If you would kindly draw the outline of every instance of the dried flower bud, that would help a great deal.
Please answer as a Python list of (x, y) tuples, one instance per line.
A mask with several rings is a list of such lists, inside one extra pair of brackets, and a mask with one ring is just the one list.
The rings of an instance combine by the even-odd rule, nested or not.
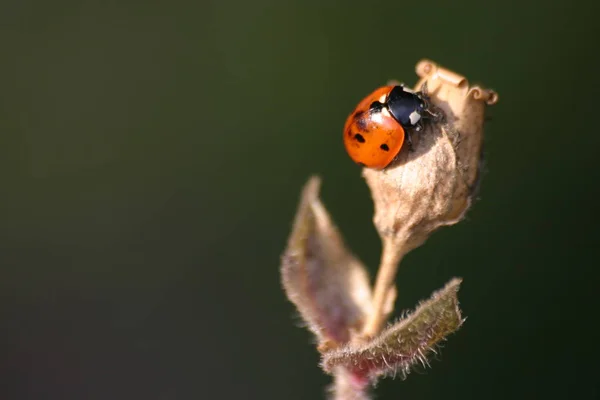
[(414, 90), (420, 90), (426, 85), (432, 105), (442, 111), (445, 118), (439, 122), (426, 124), (424, 130), (412, 136), (414, 152), (403, 150), (394, 164), (381, 171), (365, 168), (362, 173), (371, 190), (375, 205), (374, 223), (383, 241), (393, 241), (403, 254), (422, 244), (434, 230), (442, 226), (454, 224), (461, 220), (471, 203), (472, 195), (477, 184), (482, 150), (483, 128), (486, 106), (495, 103), (498, 97), (495, 92), (475, 86), (469, 86), (467, 79), (427, 60), (422, 60), (415, 69), (421, 78)]
[(320, 180), (313, 176), (305, 186), (287, 247), (282, 257), (281, 269), (282, 283), (289, 300), (294, 303), (309, 328), (318, 337), (322, 351), (348, 341), (352, 332), (360, 329), (365, 317), (371, 310), (371, 291), (368, 274), (362, 264), (346, 247), (341, 236), (318, 197)]
[(365, 384), (360, 378), (367, 379), (374, 383), (380, 377), (399, 374), (403, 379), (416, 364), (428, 365), (427, 357), (429, 353), (434, 352), (434, 347), (461, 326), (464, 320), (461, 316), (457, 294), (461, 282), (460, 278), (454, 278), (442, 289), (432, 295), (430, 299), (421, 303), (414, 312), (389, 327), (365, 344), (350, 343), (340, 348), (325, 353), (322, 358), (323, 369), (327, 372), (335, 373), (342, 367), (347, 377), (352, 377), (356, 387)]

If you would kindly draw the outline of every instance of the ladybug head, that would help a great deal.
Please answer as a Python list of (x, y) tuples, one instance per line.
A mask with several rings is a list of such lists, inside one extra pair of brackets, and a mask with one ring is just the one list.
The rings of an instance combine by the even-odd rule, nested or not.
[(411, 127), (416, 126), (423, 116), (425, 109), (425, 102), (418, 94), (407, 89), (402, 86), (395, 86), (390, 92), (387, 99), (387, 106), (390, 113), (399, 123), (405, 127)]

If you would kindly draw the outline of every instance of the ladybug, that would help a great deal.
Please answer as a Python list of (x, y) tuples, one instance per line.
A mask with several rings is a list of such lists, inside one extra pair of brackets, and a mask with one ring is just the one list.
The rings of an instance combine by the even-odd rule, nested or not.
[(363, 99), (347, 118), (344, 129), (344, 142), (346, 150), (353, 161), (362, 166), (375, 169), (382, 169), (389, 165), (399, 153), (406, 139), (410, 151), (412, 151), (411, 131), (421, 131), (423, 121), (425, 117), (436, 116), (429, 109), (429, 104), (424, 91), (415, 92), (402, 85), (387, 85), (377, 89)]

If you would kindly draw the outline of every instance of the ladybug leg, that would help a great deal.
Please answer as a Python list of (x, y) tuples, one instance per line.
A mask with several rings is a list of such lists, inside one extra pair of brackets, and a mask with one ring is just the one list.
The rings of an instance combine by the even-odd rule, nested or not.
[(444, 116), (443, 112), (437, 107), (432, 104), (429, 99), (427, 82), (424, 82), (419, 93), (420, 97), (423, 101), (424, 105), (423, 112), (427, 114), (426, 118), (432, 119), (435, 123), (443, 120)]
[(432, 104), (427, 100), (425, 102), (425, 106), (423, 110), (427, 115), (426, 118), (432, 119), (435, 122), (439, 122), (443, 120), (444, 119), (444, 115), (441, 109), (440, 109)]
[(414, 151), (414, 149), (410, 130), (406, 130), (405, 134), (406, 136), (406, 141), (408, 145), (408, 149), (409, 153), (415, 152)]
[(427, 81), (425, 81), (422, 85), (420, 91), (420, 92), (423, 96), (427, 98), (428, 96), (428, 88)]
[(432, 108), (428, 107), (425, 111), (428, 115), (428, 117), (435, 121), (435, 122), (440, 121), (443, 119), (443, 114), (439, 109), (433, 110), (432, 109)]
[(414, 128), (416, 132), (420, 132), (423, 128), (423, 121), (421, 118), (414, 127)]

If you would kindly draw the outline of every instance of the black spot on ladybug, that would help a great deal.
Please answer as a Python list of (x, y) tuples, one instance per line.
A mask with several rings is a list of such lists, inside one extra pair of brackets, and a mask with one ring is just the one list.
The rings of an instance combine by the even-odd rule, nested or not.
[(362, 116), (363, 113), (359, 113), (361, 114), (361, 118), (356, 119), (356, 124), (358, 128), (362, 131), (368, 132), (369, 131), (368, 127), (367, 122)]
[(356, 133), (354, 136), (354, 139), (358, 141), (360, 143), (365, 143), (366, 140), (365, 139), (361, 134)]
[(387, 152), (388, 150), (389, 152), (389, 148), (387, 144), (382, 144), (381, 146), (380, 144), (380, 149)]
[(373, 113), (380, 112), (383, 108), (384, 106), (385, 105), (378, 101), (375, 101), (370, 105), (369, 110), (369, 111)]
[(364, 111), (356, 111), (353, 116), (354, 119), (359, 120), (357, 119), (362, 119), (363, 115), (364, 115)]

